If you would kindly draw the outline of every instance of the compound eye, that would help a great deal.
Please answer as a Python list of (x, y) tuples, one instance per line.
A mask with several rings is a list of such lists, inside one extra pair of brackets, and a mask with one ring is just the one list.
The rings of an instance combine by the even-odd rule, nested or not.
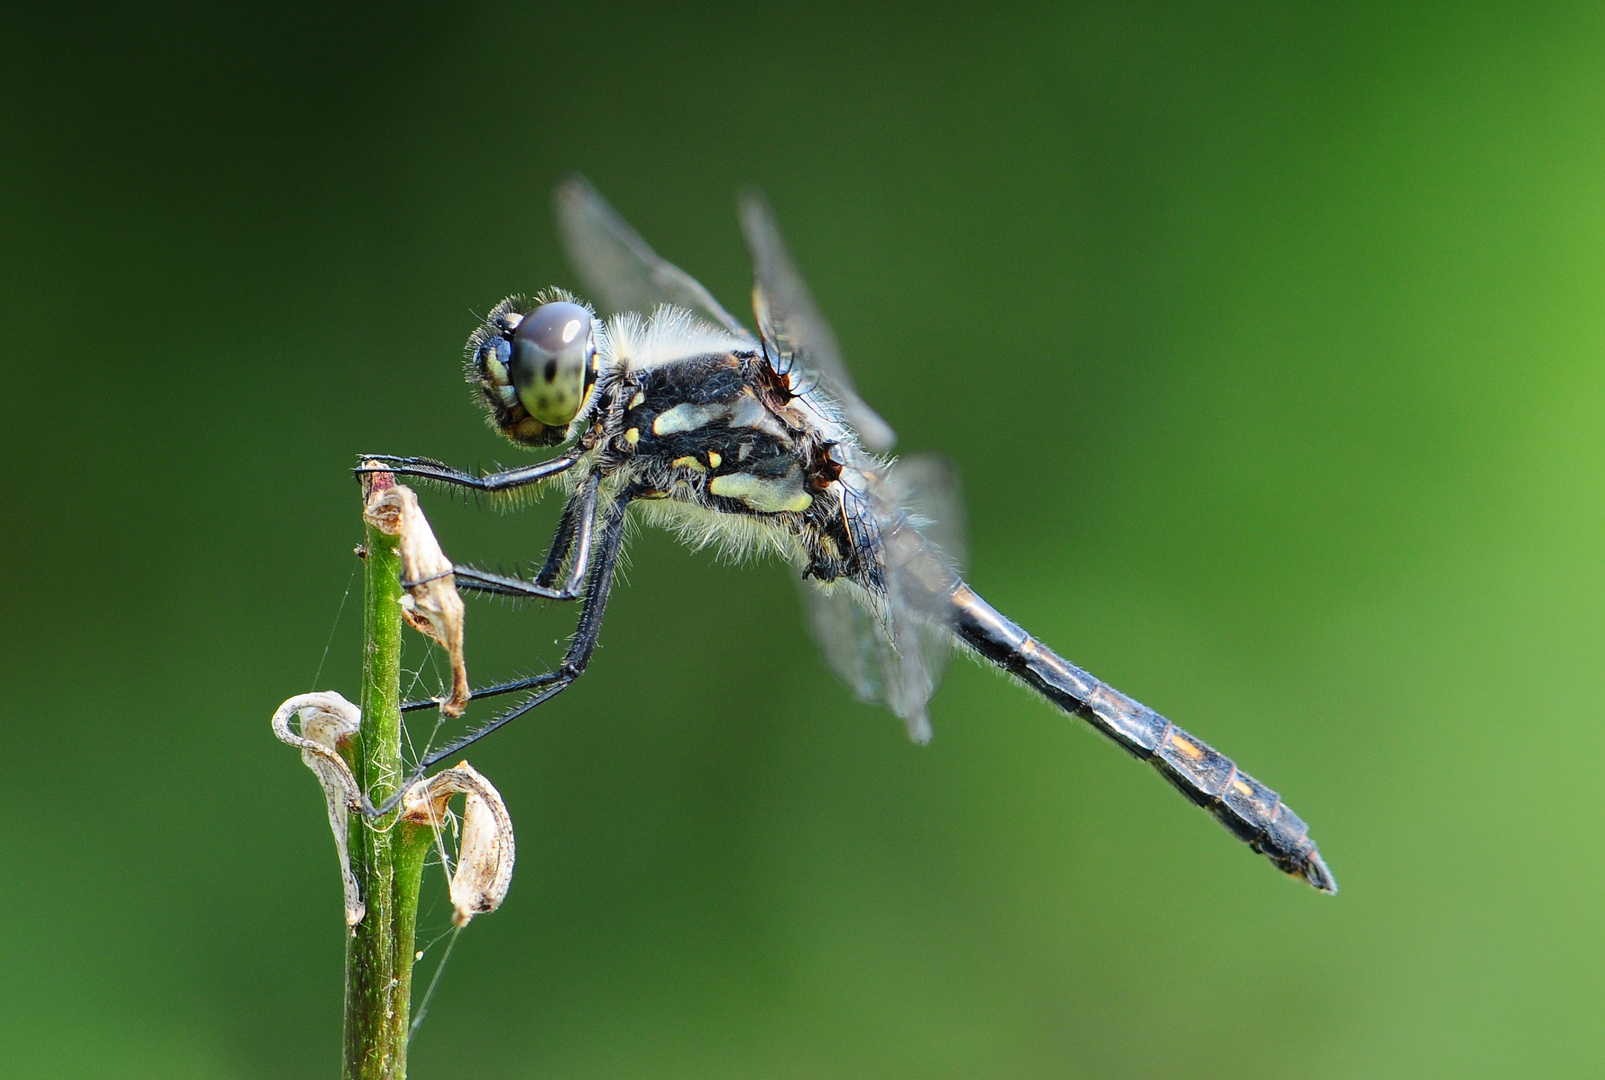
[(553, 302), (542, 305), (520, 321), (512, 335), (510, 374), (519, 399), (531, 416), (545, 424), (555, 426), (568, 424), (578, 412), (583, 400), (588, 365), (593, 348), (591, 318), (586, 308), (570, 302)]

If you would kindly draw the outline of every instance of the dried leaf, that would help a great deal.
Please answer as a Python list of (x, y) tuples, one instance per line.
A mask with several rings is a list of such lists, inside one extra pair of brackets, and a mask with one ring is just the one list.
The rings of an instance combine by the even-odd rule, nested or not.
[(400, 600), (408, 623), (440, 644), (448, 653), (452, 669), (452, 693), (441, 702), (441, 712), (450, 718), (461, 715), (470, 697), (464, 654), (464, 605), (456, 589), (451, 562), (445, 557), (411, 488), (395, 484), (390, 473), (368, 474), (369, 478), (364, 517), (376, 529), (398, 537), (398, 549), (402, 565), (402, 582), (408, 593)]
[[(295, 696), (281, 704), (271, 720), (274, 733), (282, 742), (300, 749), (303, 761), (317, 776), (326, 796), (330, 826), (334, 837), (343, 877), (345, 914), (347, 926), (354, 926), (362, 920), (366, 912), (359, 885), (351, 869), (348, 846), (349, 808), (362, 805), (362, 793), (348, 765), (338, 752), (339, 743), (359, 731), (361, 715), (359, 708), (335, 692), (319, 692)], [(290, 728), (291, 716), (299, 717), (299, 734)]]
[(439, 831), (446, 815), (449, 798), (460, 792), (466, 796), (456, 864), (450, 883), (450, 893), (455, 909), (454, 924), (464, 926), (475, 914), (491, 912), (500, 906), (510, 887), (515, 855), (515, 843), (511, 820), (501, 796), (490, 782), (465, 762), (412, 785), (403, 799), (403, 819), (418, 824), (425, 824)]

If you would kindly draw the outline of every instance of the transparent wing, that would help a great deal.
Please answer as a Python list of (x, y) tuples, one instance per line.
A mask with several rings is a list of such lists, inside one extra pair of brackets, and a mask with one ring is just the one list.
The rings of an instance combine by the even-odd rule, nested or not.
[(881, 702), (882, 662), (880, 652), (884, 637), (877, 622), (870, 614), (871, 601), (866, 597), (852, 594), (856, 587), (846, 583), (837, 584), (829, 589), (811, 580), (803, 584), (805, 605), (811, 628), (822, 655), (828, 665), (861, 701)]
[(964, 544), (964, 519), (956, 474), (944, 460), (922, 456), (901, 460), (887, 473), (865, 471), (852, 476), (853, 505), (848, 511), (862, 516), (880, 554), (880, 588), (874, 589), (843, 581), (828, 590), (814, 582), (805, 583), (805, 598), (812, 627), (826, 662), (862, 700), (881, 702), (906, 721), (910, 737), (921, 744), (931, 737), (927, 703), (938, 687), (952, 651), (948, 594), (960, 573)]
[(885, 583), (886, 637), (893, 649), (883, 669), (890, 695), (885, 699), (893, 712), (909, 721), (911, 735), (923, 741), (931, 736), (925, 705), (940, 684), (951, 656), (953, 641), (949, 628), (953, 610), (948, 597), (961, 572), (965, 543), (965, 523), (956, 472), (943, 458), (920, 454), (895, 463), (874, 500), (882, 517), (883, 577)]
[(884, 482), (890, 498), (927, 540), (933, 543), (947, 564), (961, 575), (967, 563), (967, 521), (960, 483), (956, 469), (947, 459), (935, 454), (917, 454), (898, 459)]
[(828, 395), (841, 407), (845, 419), (869, 449), (884, 451), (894, 444), (896, 437), (890, 426), (859, 397), (840, 353), (834, 333), (817, 308), (782, 239), (772, 213), (762, 195), (750, 190), (740, 200), (740, 219), (754, 270), (754, 308), (761, 335), (784, 355), (815, 377)]
[(717, 302), (710, 292), (689, 274), (658, 256), (651, 248), (583, 177), (574, 174), (558, 186), (553, 200), (559, 235), (567, 256), (589, 293), (608, 312), (637, 312), (647, 316), (665, 302), (703, 312), (730, 330), (748, 339), (752, 335)]

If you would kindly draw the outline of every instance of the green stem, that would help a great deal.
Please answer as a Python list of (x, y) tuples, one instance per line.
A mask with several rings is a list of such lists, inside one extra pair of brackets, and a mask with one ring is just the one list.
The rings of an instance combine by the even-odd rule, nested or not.
[[(353, 928), (347, 943), (343, 1079), (348, 1080), (405, 1080), (416, 911), (422, 868), (429, 837), (428, 830), (400, 822), (400, 808), (378, 819), (352, 815), (349, 838), (352, 867), (367, 907), (364, 919)], [(400, 671), (401, 625), (400, 561), (394, 538), (369, 524), (366, 533), (363, 677), (361, 699), (361, 727), (351, 763), (357, 780), (375, 805), (392, 797), (406, 774), (401, 756)]]

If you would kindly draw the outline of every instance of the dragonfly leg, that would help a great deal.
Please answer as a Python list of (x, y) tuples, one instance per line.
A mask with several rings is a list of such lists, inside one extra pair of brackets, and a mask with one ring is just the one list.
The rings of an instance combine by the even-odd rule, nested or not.
[[(471, 700), (476, 700), (539, 688), (557, 680), (560, 675), (556, 672), (549, 672), (538, 675), (530, 676), (473, 689), (471, 693)], [(436, 698), (427, 698), (403, 702), (400, 709), (404, 713), (439, 707), (440, 700)]]
[[(589, 568), (600, 481), (600, 474), (591, 474), (566, 504), (546, 563), (533, 582), (461, 566), (453, 567), (456, 584), (461, 588), (483, 593), (531, 599), (573, 600), (584, 594), (583, 584)], [(574, 553), (564, 584), (555, 589), (551, 583), (572, 549)]]
[[(627, 506), (641, 493), (627, 490), (613, 501), (603, 528), (576, 630), (559, 668), (555, 671), (484, 688), (473, 693), (473, 699), (527, 690), (536, 691), (531, 696), (496, 716), (482, 726), (426, 756), (401, 788), (403, 792), (435, 765), (458, 753), (471, 744), (550, 700), (578, 679), (586, 670), (600, 636), (602, 621), (625, 535)], [(400, 793), (376, 807), (364, 806), (364, 812), (375, 816), (390, 812), (400, 801)], [(403, 704), (404, 712), (435, 705), (432, 700)]]
[(576, 463), (578, 456), (566, 455), (531, 465), (479, 475), (460, 470), (429, 458), (380, 455), (360, 455), (360, 463), (353, 471), (358, 475), (387, 471), (395, 475), (416, 477), (451, 486), (489, 492), (504, 492), (537, 483), (566, 471)]
[[(576, 519), (578, 515), (576, 500), (570, 499), (565, 505), (559, 520), (558, 527), (542, 567), (534, 579), (536, 583), (548, 587), (552, 586), (574, 546), (576, 535)], [(589, 532), (587, 531), (585, 547), (589, 542)], [(590, 516), (594, 517), (594, 502)]]
[[(604, 528), (576, 630), (558, 670), (527, 680), (520, 680), (497, 689), (500, 694), (526, 688), (537, 690), (532, 696), (495, 717), (479, 728), (427, 756), (420, 764), (420, 769), (426, 769), (451, 756), (493, 731), (543, 704), (565, 689), (585, 671), (599, 639), (603, 616), (610, 592), (625, 532), (627, 506), (634, 496), (627, 492), (616, 499)], [(517, 686), (516, 682), (525, 682), (527, 686)], [(473, 696), (485, 696), (481, 691)]]

